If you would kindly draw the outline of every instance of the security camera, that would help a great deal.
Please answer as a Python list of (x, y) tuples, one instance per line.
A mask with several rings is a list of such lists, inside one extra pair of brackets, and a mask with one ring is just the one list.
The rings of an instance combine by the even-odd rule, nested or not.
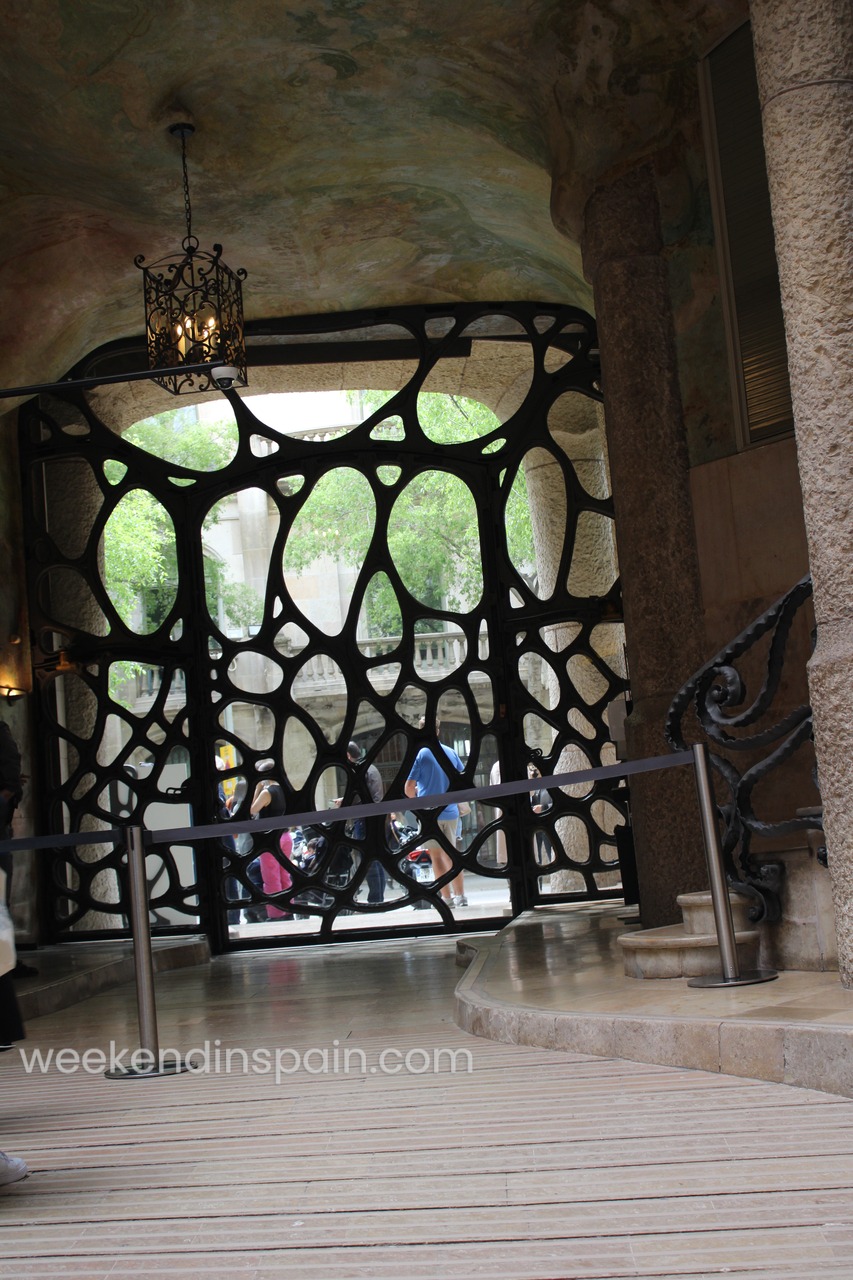
[(233, 366), (220, 366), (211, 369), (211, 378), (219, 389), (224, 390), (231, 389), (235, 382), (239, 381), (240, 373), (239, 369)]

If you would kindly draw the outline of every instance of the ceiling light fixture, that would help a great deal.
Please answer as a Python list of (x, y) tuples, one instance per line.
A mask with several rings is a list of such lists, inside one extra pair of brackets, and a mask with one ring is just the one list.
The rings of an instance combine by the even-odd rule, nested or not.
[[(213, 244), (213, 254), (199, 250), (199, 241), (192, 233), (192, 218), (185, 145), (195, 131), (193, 124), (179, 123), (169, 126), (170, 135), (180, 138), (187, 237), (182, 241), (182, 252), (145, 267), (143, 254), (136, 257), (135, 263), (143, 272), (147, 340), (150, 370), (175, 370), (154, 380), (174, 394), (246, 386), (246, 356), (244, 340), (241, 281), (246, 278), (246, 270), (233, 271), (221, 261), (222, 245)], [(221, 367), (200, 372), (185, 367), (214, 361)]]

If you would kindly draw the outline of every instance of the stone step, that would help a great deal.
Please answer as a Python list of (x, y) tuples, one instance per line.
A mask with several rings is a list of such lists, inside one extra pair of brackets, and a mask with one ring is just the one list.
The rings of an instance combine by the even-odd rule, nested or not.
[[(618, 941), (623, 951), (624, 972), (627, 976), (639, 978), (659, 978), (692, 977), (721, 972), (721, 961), (716, 933), (700, 934), (687, 933), (681, 924), (628, 933), (619, 937)], [(735, 939), (740, 967), (744, 971), (758, 968), (760, 935), (756, 929), (736, 930)]]
[[(136, 970), (132, 944), (129, 940), (69, 942), (37, 949), (19, 951), (18, 960), (37, 969), (34, 975), (15, 980), (15, 989), (23, 1022), (63, 1009), (120, 985), (134, 982)], [(203, 935), (185, 935), (172, 938), (155, 938), (152, 942), (152, 967), (155, 975), (179, 968), (208, 964), (211, 958), (209, 940)]]
[[(710, 891), (681, 894), (677, 898), (677, 903), (682, 913), (685, 932), (692, 935), (704, 935), (716, 933), (712, 896)], [(751, 930), (754, 926), (747, 914), (752, 903), (750, 898), (734, 892), (730, 892), (729, 897), (735, 931)]]

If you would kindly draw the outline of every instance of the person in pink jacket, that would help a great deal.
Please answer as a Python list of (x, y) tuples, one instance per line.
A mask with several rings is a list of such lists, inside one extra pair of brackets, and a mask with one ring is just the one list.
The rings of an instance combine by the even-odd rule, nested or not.
[[(292, 888), (292, 878), (280, 855), (288, 859), (292, 851), (292, 837), (289, 831), (280, 829), (262, 833), (258, 837), (262, 847), (259, 859), (264, 894), (272, 896)], [(285, 794), (280, 784), (271, 779), (261, 779), (257, 784), (249, 812), (254, 817), (264, 816), (279, 817), (285, 814)], [(269, 920), (292, 919), (291, 913), (269, 902), (266, 909)]]

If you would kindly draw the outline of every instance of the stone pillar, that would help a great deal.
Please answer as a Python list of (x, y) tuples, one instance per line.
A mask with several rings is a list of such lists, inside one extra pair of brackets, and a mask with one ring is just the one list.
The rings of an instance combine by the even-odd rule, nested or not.
[[(601, 353), (606, 428), (613, 489), (633, 711), (626, 722), (630, 758), (666, 754), (663, 723), (673, 695), (702, 662), (702, 608), (667, 268), (661, 250), (660, 220), (653, 168), (646, 164), (594, 193), (585, 209), (584, 267), (593, 284)], [(632, 813), (639, 876), (641, 917), (646, 928), (678, 920), (676, 894), (708, 887), (692, 770), (685, 768), (637, 776), (631, 780)]]
[(836, 915), (840, 976), (845, 986), (853, 986), (853, 469), (849, 460), (853, 414), (853, 134), (853, 14), (849, 0), (749, 0), (788, 352), (799, 464), (817, 624), (817, 645), (808, 670), (819, 773)]
[[(555, 589), (567, 531), (567, 500), (563, 470), (551, 452), (536, 448), (525, 456), (525, 472), (541, 597), (548, 598)], [(566, 393), (555, 403), (549, 415), (549, 428), (555, 445), (562, 450), (585, 489), (600, 499), (609, 494), (609, 479), (601, 408), (597, 403), (576, 393)], [(611, 523), (601, 516), (585, 523), (583, 515), (579, 523), (569, 578), (572, 592), (580, 596), (601, 596), (609, 590), (617, 574), (615, 543)], [(562, 819), (556, 823), (557, 833), (569, 857), (579, 862), (589, 862), (590, 846), (586, 828), (579, 821)], [(572, 680), (581, 698), (591, 704), (601, 697), (601, 677), (590, 663), (573, 663)], [(576, 745), (564, 748), (552, 770), (559, 773), (585, 769), (611, 760), (599, 760)], [(599, 652), (616, 670), (620, 670), (623, 629), (617, 624), (599, 630)], [(548, 625), (544, 630), (546, 642), (555, 655), (561, 655), (576, 634), (577, 624), (570, 622)], [(578, 871), (560, 871), (547, 878), (547, 891), (555, 893), (584, 890), (584, 883)], [(560, 705), (561, 685), (552, 670), (547, 679), (547, 693), (551, 710)], [(618, 882), (618, 873), (599, 873), (600, 888)], [(588, 786), (566, 789), (567, 794), (584, 795)], [(564, 671), (566, 658), (554, 658), (555, 665)], [(602, 638), (610, 631), (609, 644)], [(551, 741), (541, 744), (547, 751)]]

